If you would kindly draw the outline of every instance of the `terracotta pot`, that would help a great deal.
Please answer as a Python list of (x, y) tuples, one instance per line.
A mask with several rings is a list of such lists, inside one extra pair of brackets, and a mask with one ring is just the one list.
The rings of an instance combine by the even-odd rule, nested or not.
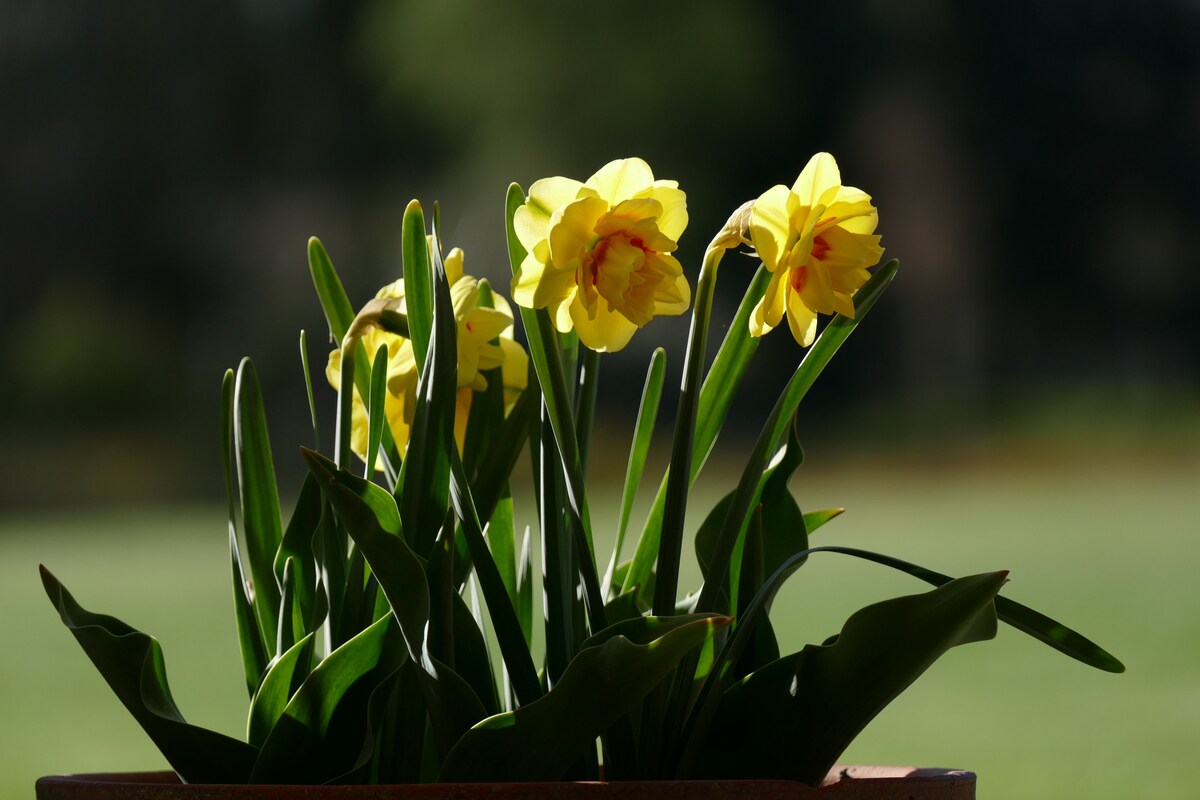
[(554, 800), (561, 798), (586, 798), (590, 800), (802, 800), (806, 798), (829, 798), (833, 800), (974, 800), (976, 776), (967, 771), (902, 767), (838, 766), (820, 789), (789, 781), (767, 780), (733, 781), (594, 782), (503, 784), (440, 784), (376, 786), (288, 786), (181, 784), (173, 772), (94, 774), (46, 777), (37, 781), (36, 800)]

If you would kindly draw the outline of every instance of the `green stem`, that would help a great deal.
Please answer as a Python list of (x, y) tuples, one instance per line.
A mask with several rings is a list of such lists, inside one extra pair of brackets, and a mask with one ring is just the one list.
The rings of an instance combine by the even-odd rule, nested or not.
[(666, 616), (674, 614), (678, 583), (684, 519), (686, 511), (695, 424), (712, 301), (717, 275), (717, 268), (725, 250), (710, 248), (706, 255), (697, 283), (695, 303), (685, 358), (670, 464), (655, 582), (653, 615)]

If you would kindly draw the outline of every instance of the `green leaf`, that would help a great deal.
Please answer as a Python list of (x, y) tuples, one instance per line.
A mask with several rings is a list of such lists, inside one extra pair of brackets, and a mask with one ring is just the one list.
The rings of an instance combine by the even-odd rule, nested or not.
[(299, 344), (302, 367), (313, 432), (314, 449), (321, 450), (321, 444), (315, 400), (308, 353), (306, 332), (301, 329)]
[[(1125, 671), (1124, 664), (1097, 644), (1059, 622), (1032, 609), (1003, 596), (997, 596), (996, 609), (1000, 620), (1070, 657), (1088, 665), (1107, 672), (1120, 673)], [(951, 580), (949, 576), (888, 556), (858, 549), (835, 546), (815, 547), (808, 552), (832, 552), (850, 555), (891, 567), (934, 585), (941, 585)]]
[(314, 541), (320, 524), (323, 508), (323, 500), (319, 487), (311, 476), (306, 476), (274, 561), (275, 573), (281, 577), (285, 562), (290, 559), (293, 563), (294, 575), (292, 590), (294, 596), (293, 617), (294, 639), (300, 639), (320, 621), (315, 619), (317, 572)]
[(803, 514), (804, 526), (807, 532), (811, 534), (822, 526), (845, 512), (846, 508), (831, 508), (807, 513)]
[(264, 409), (256, 372), (250, 358), (242, 359), (237, 375), (234, 393), (234, 446), (247, 556), (254, 588), (254, 604), (260, 630), (265, 633), (276, 629), (280, 602), (280, 590), (274, 570), (274, 559), (282, 539), (280, 508)]
[(597, 646), (581, 650), (568, 667), (558, 684), (540, 700), (510, 712), (488, 718), (465, 734), (444, 762), (439, 780), (444, 782), (513, 781), (549, 781), (560, 779), (600, 735), (624, 715), (672, 670), (680, 658), (729, 622), (725, 617), (708, 617), (673, 629), (649, 644), (639, 645), (622, 636), (616, 636)]
[(324, 247), (317, 237), (310, 237), (308, 244), (308, 256), (310, 272), (318, 298), (328, 323), (331, 337), (335, 344), (340, 344), (355, 316), (354, 311), (341, 282)]
[(409, 329), (417, 366), (423, 372), (432, 333), (434, 312), (434, 278), (431, 268), (424, 216), (420, 203), (412, 199), (404, 212), (402, 224), (402, 250), (405, 296)]
[(379, 456), (383, 432), (388, 423), (385, 408), (388, 362), (388, 346), (382, 343), (377, 350), (372, 365), (369, 400), (367, 404), (368, 418), (368, 445), (366, 452), (365, 478), (370, 481), (373, 477), (376, 461)]
[(843, 751), (873, 717), (923, 673), (938, 658), (952, 646), (993, 638), (997, 627), (993, 599), (1005, 581), (1005, 571), (956, 579), (928, 593), (897, 598), (872, 605), (852, 614), (833, 644), (808, 647), (757, 671), (725, 693), (704, 746), (696, 762), (695, 775), (712, 778), (766, 778), (796, 780), (818, 786)]
[(252, 700), (247, 725), (247, 738), (252, 745), (261, 746), (280, 717), (297, 686), (297, 678), (303, 678), (307, 671), (303, 663), (310, 655), (314, 636), (310, 633), (273, 661)]
[(238, 543), (236, 510), (239, 506), (234, 486), (232, 449), (233, 441), (234, 392), (235, 377), (232, 370), (226, 370), (222, 384), (221, 412), (220, 417), (221, 460), (227, 500), (227, 522), (230, 546), (235, 618), (238, 634), (239, 646), (248, 694), (252, 699), (265, 671), (268, 660), (265, 643), (255, 615), (254, 605), (249, 594)]
[(368, 562), (391, 606), (393, 615), (398, 621), (409, 656), (421, 668), (418, 675), (429, 712), (431, 725), (440, 750), (445, 754), (464, 731), (485, 715), (483, 706), (468, 684), (450, 668), (433, 657), (427, 639), (431, 617), (431, 599), (425, 564), (409, 547), (401, 534), (399, 518), (392, 498), (385, 490), (344, 470), (338, 470), (326, 457), (302, 448), (303, 457)]
[[(594, 628), (601, 629), (607, 625), (595, 562), (591, 524), (577, 434), (572, 411), (572, 402), (558, 349), (558, 340), (546, 309), (533, 310), (518, 306), (527, 336), (530, 356), (543, 394), (543, 402), (559, 453), (564, 474), (567, 499), (578, 526), (571, 526), (572, 534), (577, 537), (578, 563), (583, 584), (589, 619)], [(524, 191), (515, 183), (509, 187), (506, 199), (505, 221), (511, 268), (515, 276), (526, 253), (512, 226), (515, 211), (525, 202)]]
[(870, 279), (855, 296), (855, 317), (835, 315), (814, 343), (786, 386), (767, 420), (747, 462), (726, 519), (712, 552), (711, 572), (707, 577), (697, 605), (698, 610), (711, 609), (721, 589), (730, 558), (746, 519), (753, 506), (753, 498), (758, 492), (758, 485), (769, 454), (775, 451), (800, 403), (825, 367), (856, 326), (862, 321), (895, 276), (899, 263), (893, 259), (875, 270)]
[(389, 616), (378, 621), (335, 650), (313, 670), (292, 697), (267, 736), (249, 779), (251, 783), (321, 784), (350, 770), (357, 761), (368, 725), (369, 700), (374, 689), (403, 663), (404, 651), (399, 645), (395, 620)]
[[(400, 513), (409, 542), (417, 554), (427, 558), (448, 507), (449, 451), (456, 449), (453, 436), (457, 388), (457, 325), (436, 232), (432, 249), (434, 268), (433, 301), (435, 305), (428, 351), (418, 384), (416, 402), (406, 457), (402, 467), (399, 485)], [(410, 306), (410, 321), (415, 321), (413, 310)]]
[(451, 467), (450, 486), (453, 508), (461, 521), (478, 580), (486, 602), (503, 660), (509, 671), (518, 699), (523, 703), (532, 702), (542, 695), (541, 689), (516, 612), (497, 567), (488, 549), (465, 475), (465, 471), (456, 451), (452, 448), (449, 453)]
[[(758, 347), (759, 339), (749, 334), (749, 317), (769, 282), (770, 273), (761, 266), (751, 281), (701, 387), (691, 462), (690, 481), (694, 482), (713, 447), (726, 418), (734, 396)], [(664, 474), (648, 515), (626, 578), (622, 585), (622, 592), (630, 590), (635, 585), (648, 585), (655, 567), (659, 548), (668, 476)]]
[(40, 571), (44, 588), (62, 620), (122, 703), (153, 741), (168, 762), (187, 783), (246, 783), (258, 752), (257, 748), (221, 734), (188, 724), (176, 706), (167, 681), (162, 650), (157, 640), (113, 617), (91, 613), (80, 607), (67, 589), (42, 565)]
[(613, 579), (613, 572), (620, 560), (629, 520), (648, 454), (660, 403), (665, 373), (665, 350), (660, 347), (653, 352), (647, 371), (633, 435), (622, 494), (621, 507), (616, 540), (602, 587), (607, 595)]

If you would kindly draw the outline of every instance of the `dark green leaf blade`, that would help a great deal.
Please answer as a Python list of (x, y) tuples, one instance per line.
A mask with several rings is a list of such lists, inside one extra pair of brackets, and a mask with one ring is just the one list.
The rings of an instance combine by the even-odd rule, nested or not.
[(402, 222), (402, 254), (409, 333), (413, 345), (416, 364), (423, 371), (433, 326), (434, 302), (433, 276), (430, 263), (425, 221), (420, 203), (414, 199), (406, 207)]
[[(262, 397), (255, 368), (247, 357), (239, 365), (234, 393), (234, 446), (247, 557), (254, 588), (254, 604), (260, 629), (265, 634), (276, 629), (280, 603), (280, 589), (274, 568), (274, 560), (282, 539), (282, 528), (278, 495)], [(268, 636), (267, 643), (272, 647), (274, 643)]]
[(409, 656), (420, 667), (418, 674), (430, 716), (430, 721), (441, 750), (446, 753), (463, 732), (484, 716), (483, 706), (468, 684), (450, 668), (433, 658), (426, 642), (431, 610), (430, 589), (423, 562), (409, 547), (400, 533), (400, 523), (393, 499), (385, 490), (344, 470), (338, 470), (332, 462), (316, 453), (302, 448), (302, 453), (312, 473), (346, 525), (349, 533), (363, 553), (391, 606), (393, 615), (398, 621)]
[(247, 738), (252, 745), (261, 746), (284, 711), (292, 695), (294, 681), (299, 669), (303, 669), (302, 660), (310, 654), (313, 637), (310, 633), (275, 660), (268, 670), (251, 703), (247, 727)]
[(559, 779), (597, 738), (666, 677), (683, 656), (729, 622), (727, 617), (708, 617), (674, 628), (650, 644), (639, 645), (620, 635), (580, 651), (567, 668), (558, 684), (540, 700), (481, 722), (464, 735), (444, 763), (439, 781), (460, 782), (531, 780), (540, 781)]
[(312, 671), (291, 699), (266, 738), (250, 778), (251, 783), (319, 784), (346, 772), (353, 767), (362, 748), (364, 734), (367, 729), (370, 695), (378, 685), (403, 663), (404, 656), (394, 618), (390, 616), (381, 619), (335, 650)]
[(868, 606), (851, 616), (834, 642), (824, 646), (811, 645), (756, 672), (725, 693), (696, 766), (696, 774), (703, 777), (792, 779), (818, 786), (843, 750), (877, 713), (921, 675), (939, 657), (952, 646), (993, 638), (997, 626), (993, 601), (1008, 573), (996, 572), (957, 579), (928, 593), (897, 598)]
[(110, 616), (91, 613), (82, 608), (60, 582), (43, 565), (40, 569), (44, 588), (62, 619), (122, 703), (150, 737), (171, 766), (189, 783), (246, 783), (258, 753), (257, 748), (224, 735), (188, 724), (175, 705), (166, 677), (162, 650), (157, 640)]

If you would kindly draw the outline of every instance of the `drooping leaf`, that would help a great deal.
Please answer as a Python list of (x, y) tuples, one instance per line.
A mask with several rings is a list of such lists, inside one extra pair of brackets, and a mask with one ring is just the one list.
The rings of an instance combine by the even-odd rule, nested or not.
[(176, 706), (168, 684), (162, 650), (156, 639), (111, 616), (91, 613), (82, 608), (67, 590), (45, 567), (40, 566), (44, 589), (67, 627), (122, 703), (152, 740), (170, 765), (189, 783), (246, 783), (258, 753), (257, 748), (219, 733), (188, 724)]
[(709, 617), (675, 628), (650, 644), (639, 645), (622, 636), (613, 637), (596, 646), (581, 650), (565, 671), (559, 683), (541, 699), (516, 710), (488, 718), (466, 733), (447, 757), (438, 780), (456, 782), (532, 780), (558, 780), (603, 733), (668, 674), (682, 656), (729, 622), (725, 617)]
[(726, 691), (695, 765), (695, 774), (703, 777), (792, 779), (818, 786), (845, 748), (870, 721), (951, 646), (993, 638), (997, 626), (993, 599), (1003, 584), (1007, 573), (997, 572), (956, 579), (928, 593), (897, 598), (866, 607), (850, 617), (833, 644), (808, 647), (759, 670)]
[[(1023, 632), (1066, 655), (1088, 665), (1107, 672), (1120, 673), (1126, 671), (1123, 663), (1094, 642), (1061, 623), (1032, 609), (1003, 596), (996, 596), (996, 608), (999, 620)], [(893, 557), (859, 549), (836, 546), (811, 548), (810, 552), (832, 552), (850, 555), (894, 568), (938, 587), (952, 579), (948, 576)]]

